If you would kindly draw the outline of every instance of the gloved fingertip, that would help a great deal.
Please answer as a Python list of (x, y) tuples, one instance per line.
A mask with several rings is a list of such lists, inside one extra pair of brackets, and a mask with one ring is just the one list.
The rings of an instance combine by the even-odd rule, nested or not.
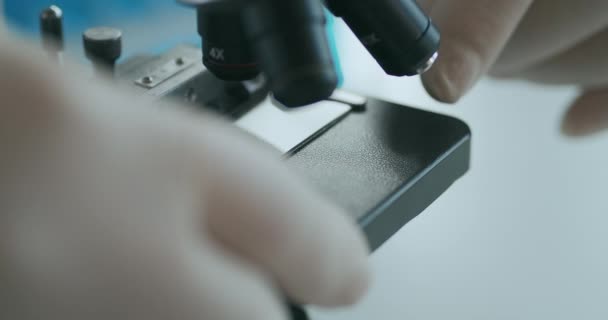
[(430, 96), (434, 99), (440, 102), (452, 104), (457, 102), (461, 97), (462, 95), (457, 88), (456, 88), (451, 80), (441, 73), (429, 71), (422, 76), (422, 82), (425, 89)]
[(435, 99), (441, 102), (453, 104), (459, 101), (471, 88), (478, 79), (481, 74), (481, 67), (480, 62), (476, 55), (472, 55), (467, 52), (462, 51), (450, 50), (449, 53), (440, 52), (440, 56), (434, 67), (422, 75), (422, 83), (429, 94)]
[(370, 264), (366, 262), (367, 263), (362, 263), (357, 267), (357, 271), (353, 273), (352, 281), (349, 282), (348, 287), (344, 289), (344, 294), (340, 300), (336, 305), (348, 306), (353, 305), (359, 302), (366, 294), (369, 290), (371, 286), (372, 280), (372, 276)]
[(594, 131), (589, 128), (589, 126), (584, 124), (579, 121), (574, 120), (569, 116), (567, 115), (562, 122), (561, 127), (561, 132), (566, 136), (573, 137), (573, 138), (586, 136), (590, 134)]
[(608, 103), (608, 89), (599, 89), (585, 92), (575, 100), (565, 115), (561, 125), (561, 130), (563, 134), (572, 137), (581, 137), (591, 135), (608, 129), (608, 110), (606, 106)]

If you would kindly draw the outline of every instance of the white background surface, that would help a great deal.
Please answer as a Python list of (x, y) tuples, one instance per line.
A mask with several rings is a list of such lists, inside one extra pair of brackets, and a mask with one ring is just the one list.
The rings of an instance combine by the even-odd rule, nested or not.
[(566, 138), (560, 132), (560, 120), (577, 92), (573, 88), (536, 86), (531, 84), (485, 80), (456, 106), (440, 105), (427, 97), (418, 79), (399, 79), (386, 77), (348, 32), (340, 31), (340, 46), (346, 77), (346, 88), (359, 92), (456, 116), (466, 121), (473, 131), (472, 170), (419, 217), (404, 228), (372, 257), (375, 282), (368, 297), (359, 305), (351, 309), (336, 311), (313, 311), (313, 320), (411, 319), (415, 320), (476, 319), (608, 319), (608, 170), (608, 133), (583, 139)]

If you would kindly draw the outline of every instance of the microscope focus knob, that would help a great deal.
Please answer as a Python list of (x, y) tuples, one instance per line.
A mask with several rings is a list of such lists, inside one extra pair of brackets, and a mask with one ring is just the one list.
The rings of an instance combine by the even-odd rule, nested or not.
[(97, 27), (86, 30), (83, 35), (83, 43), (86, 56), (94, 63), (96, 67), (100, 67), (113, 70), (117, 60), (119, 59), (122, 53), (122, 32), (118, 29), (106, 27)]

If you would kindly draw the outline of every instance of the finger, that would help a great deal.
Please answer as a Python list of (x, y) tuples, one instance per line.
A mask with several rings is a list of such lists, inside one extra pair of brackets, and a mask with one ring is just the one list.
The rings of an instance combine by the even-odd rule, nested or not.
[(277, 157), (269, 156), (245, 141), (237, 133), (217, 127), (211, 130), (214, 134), (206, 137), (211, 141), (207, 150), (217, 161), (212, 169), (213, 175), (208, 182), (212, 186), (210, 203), (207, 211), (211, 213), (209, 220), (213, 233), (223, 242), (263, 268), (269, 270), (289, 296), (298, 302), (331, 306), (354, 303), (367, 289), (369, 278), (367, 260), (368, 250), (362, 235), (353, 219), (347, 217), (345, 213), (312, 192), (285, 168)]
[[(182, 271), (176, 270), (177, 274), (175, 281), (157, 280), (168, 287), (159, 289), (166, 291), (158, 293), (161, 297), (167, 297), (167, 305), (163, 309), (172, 312), (156, 319), (220, 319), (231, 320), (254, 319), (287, 320), (287, 312), (284, 299), (272, 284), (269, 278), (250, 264), (235, 256), (227, 254), (224, 248), (204, 245), (185, 248), (186, 262)], [(163, 274), (158, 274), (156, 279), (163, 279)], [(163, 310), (153, 310), (156, 315)], [(130, 317), (144, 319), (149, 317)]]
[[(182, 149), (183, 144), (171, 142), (188, 138), (193, 120), (172, 109), (154, 112), (131, 96), (124, 96), (121, 92), (83, 84), (87, 81), (62, 78), (59, 74), (51, 72), (42, 64), (36, 69), (27, 69), (37, 63), (32, 59), (24, 59), (14, 53), (20, 48), (15, 46), (12, 54), (0, 55), (0, 65), (15, 73), (0, 74), (0, 81), (8, 90), (0, 90), (0, 95), (25, 109), (40, 106), (46, 108), (78, 106), (78, 115), (66, 112), (66, 118), (61, 127), (77, 127), (68, 138), (90, 135), (89, 129), (96, 134), (94, 139), (85, 139), (88, 145), (94, 140), (95, 148), (63, 147), (63, 139), (50, 139), (54, 157), (45, 157), (44, 148), (34, 154), (51, 163), (48, 167), (38, 166), (37, 159), (25, 161), (26, 169), (17, 171), (25, 174), (11, 190), (23, 191), (20, 184), (28, 185), (27, 200), (18, 191), (7, 207), (16, 212), (10, 231), (9, 276), (0, 280), (9, 280), (9, 302), (0, 301), (0, 318), (37, 319), (217, 319), (238, 320), (247, 318), (281, 320), (286, 319), (279, 295), (262, 273), (246, 262), (227, 254), (199, 236), (188, 236), (180, 221), (198, 211), (199, 190), (190, 184), (184, 186), (178, 162), (188, 169), (196, 165), (178, 160), (188, 158), (200, 148), (201, 144)], [(125, 146), (140, 156), (146, 154), (146, 161), (139, 161), (131, 154), (112, 153)], [(37, 94), (28, 96), (18, 91), (20, 87), (33, 89)], [(56, 87), (39, 79), (55, 79)], [(68, 165), (70, 174), (58, 173)], [(102, 130), (118, 133), (114, 137)], [(12, 311), (14, 316), (2, 317)], [(40, 117), (48, 114), (34, 113)], [(42, 205), (46, 210), (36, 210)], [(103, 124), (96, 122), (110, 120)]]
[(608, 89), (598, 89), (583, 93), (573, 104), (567, 113), (562, 123), (562, 130), (566, 135), (575, 136), (585, 136), (600, 132), (608, 128)]
[(514, 74), (550, 58), (575, 46), (608, 26), (608, 19), (606, 19), (606, 11), (608, 11), (608, 2), (603, 0), (585, 0), (581, 1), (561, 0), (536, 0), (509, 41), (497, 62), (494, 73), (501, 74)]
[[(36, 47), (29, 45), (25, 45), (15, 39), (4, 38), (0, 29), (0, 92), (0, 152), (2, 156), (0, 160), (0, 167), (7, 168), (9, 162), (14, 161), (14, 164), (20, 164), (29, 152), (35, 152), (37, 146), (48, 144), (44, 140), (66, 126), (65, 118), (66, 116), (61, 107), (56, 106), (52, 102), (61, 100), (63, 94), (57, 84), (57, 80), (50, 71), (50, 67), (43, 63), (44, 59), (35, 55)], [(0, 176), (6, 177), (7, 172), (0, 171)]]
[(533, 0), (465, 0), (459, 1), (443, 0), (436, 3), (431, 12), (431, 17), (437, 25), (442, 33), (442, 44), (440, 50), (440, 56), (434, 67), (422, 76), (424, 85), (432, 96), (441, 101), (451, 103), (455, 102), (472, 87), (475, 82), (484, 74), (495, 61)]
[(553, 84), (576, 84), (585, 87), (601, 87), (608, 84), (608, 59), (605, 58), (608, 53), (608, 29), (605, 29), (577, 46), (541, 64), (514, 75), (538, 82)]

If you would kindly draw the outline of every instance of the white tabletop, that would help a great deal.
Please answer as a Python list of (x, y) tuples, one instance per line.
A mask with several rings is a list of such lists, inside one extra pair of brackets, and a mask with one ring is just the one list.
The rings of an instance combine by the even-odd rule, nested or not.
[(543, 87), (530, 84), (485, 80), (456, 106), (443, 106), (428, 98), (418, 80), (386, 77), (351, 35), (342, 30), (339, 36), (347, 89), (457, 116), (469, 124), (473, 132), (472, 169), (418, 218), (409, 224), (372, 256), (375, 281), (367, 298), (359, 305), (351, 309), (338, 311), (314, 311), (312, 318), (318, 320), (414, 319), (418, 320), (473, 319), (608, 319), (608, 171), (605, 166), (608, 162), (608, 133), (584, 139), (567, 138), (560, 134), (560, 120), (577, 91), (572, 88)]

